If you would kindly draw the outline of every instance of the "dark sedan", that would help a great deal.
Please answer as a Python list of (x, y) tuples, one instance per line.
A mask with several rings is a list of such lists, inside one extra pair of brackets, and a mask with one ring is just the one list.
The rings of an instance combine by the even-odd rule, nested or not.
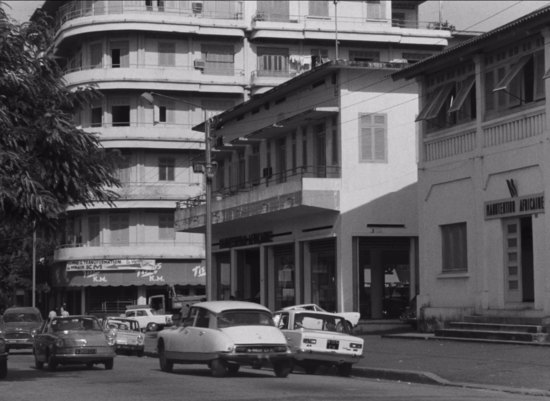
[(40, 328), (43, 322), (43, 320), (40, 312), (37, 308), (31, 307), (12, 307), (5, 310), (0, 323), (0, 328), (4, 333), (6, 344), (6, 352), (9, 352), (9, 349), (33, 348), (33, 338)]

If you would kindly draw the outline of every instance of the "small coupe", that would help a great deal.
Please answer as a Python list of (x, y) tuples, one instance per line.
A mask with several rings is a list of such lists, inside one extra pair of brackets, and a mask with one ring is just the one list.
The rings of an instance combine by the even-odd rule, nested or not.
[(139, 323), (135, 320), (121, 317), (107, 317), (104, 321), (104, 329), (111, 334), (115, 336), (115, 351), (118, 353), (134, 353), (138, 356), (143, 356), (144, 352), (144, 335), (141, 331)]
[(270, 310), (259, 304), (240, 301), (212, 301), (197, 303), (191, 306), (188, 314), (176, 327), (159, 331), (157, 346), (161, 371), (171, 372), (175, 363), (207, 363), (214, 377), (223, 377), (230, 373), (236, 373), (242, 365), (255, 366), (263, 361), (270, 363), (277, 377), (286, 377), (292, 371), (292, 357), (284, 335), (275, 325)]
[(42, 325), (43, 321), (40, 311), (34, 307), (10, 307), (4, 313), (0, 321), (0, 328), (4, 333), (6, 344), (6, 353), (11, 349), (23, 349), (25, 348), (32, 349), (33, 345), (33, 340), (35, 335)]
[(364, 339), (352, 335), (349, 326), (343, 317), (337, 314), (304, 310), (282, 310), (274, 313), (274, 320), (277, 325), (284, 333), (293, 354), (295, 365), (302, 367), (307, 374), (314, 374), (320, 366), (336, 366), (341, 376), (347, 376), (351, 374), (352, 365), (360, 360), (363, 356)]
[(330, 312), (322, 308), (316, 304), (300, 304), (286, 307), (281, 310), (307, 310), (321, 312), (333, 313), (342, 317), (350, 324), (352, 328), (357, 326), (359, 322), (360, 318), (360, 312)]
[(115, 337), (109, 332), (105, 332), (98, 320), (95, 316), (69, 316), (67, 317), (56, 317), (44, 324), (40, 332), (35, 336), (33, 350), (36, 368), (41, 370), (46, 362), (48, 369), (54, 371), (58, 365), (73, 364), (85, 364), (88, 368), (92, 368), (94, 364), (104, 364), (106, 370), (113, 369), (115, 353), (114, 347)]

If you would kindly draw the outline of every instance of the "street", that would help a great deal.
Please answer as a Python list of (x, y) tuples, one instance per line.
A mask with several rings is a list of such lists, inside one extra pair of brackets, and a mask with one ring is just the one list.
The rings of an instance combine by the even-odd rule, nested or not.
[(26, 401), (38, 398), (42, 401), (61, 401), (76, 400), (83, 401), (110, 400), (125, 401), (150, 400), (177, 401), (212, 400), (317, 400), (337, 400), (341, 401), (362, 400), (405, 400), (409, 401), (442, 400), (526, 400), (538, 400), (542, 398), (491, 391), (374, 380), (355, 377), (345, 378), (327, 372), (316, 375), (307, 375), (300, 372), (293, 373), (286, 379), (276, 378), (270, 369), (255, 370), (248, 368), (241, 369), (236, 375), (221, 379), (213, 378), (205, 365), (176, 365), (172, 374), (160, 372), (157, 359), (149, 357), (116, 356), (114, 370), (107, 372), (101, 364), (89, 370), (82, 366), (61, 366), (54, 372), (37, 370), (34, 366), (34, 361), (31, 351), (10, 352), (8, 377), (0, 383), (1, 399), (7, 401)]

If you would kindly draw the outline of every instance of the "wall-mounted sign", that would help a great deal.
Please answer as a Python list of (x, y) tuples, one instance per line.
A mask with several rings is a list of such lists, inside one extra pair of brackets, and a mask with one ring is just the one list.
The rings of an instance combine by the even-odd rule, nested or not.
[(489, 219), (509, 217), (540, 213), (544, 213), (544, 194), (537, 194), (520, 197), (515, 197), (507, 199), (495, 201), (485, 202), (484, 207), (485, 219)]
[(229, 248), (267, 242), (271, 242), (273, 235), (271, 231), (267, 231), (269, 232), (253, 233), (253, 234), (234, 237), (225, 238), (219, 240), (219, 248)]
[(90, 260), (84, 260), (68, 261), (66, 265), (66, 269), (68, 272), (75, 271), (112, 271), (135, 270), (158, 270), (154, 259), (92, 259)]

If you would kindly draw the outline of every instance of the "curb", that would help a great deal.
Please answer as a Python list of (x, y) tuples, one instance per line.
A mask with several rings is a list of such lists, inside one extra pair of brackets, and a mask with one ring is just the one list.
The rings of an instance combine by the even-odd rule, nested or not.
[(550, 397), (550, 391), (537, 389), (521, 388), (471, 383), (452, 382), (442, 378), (437, 375), (430, 372), (401, 370), (383, 369), (355, 367), (351, 370), (353, 376), (373, 379), (414, 383), (455, 387), (493, 391), (524, 395)]

